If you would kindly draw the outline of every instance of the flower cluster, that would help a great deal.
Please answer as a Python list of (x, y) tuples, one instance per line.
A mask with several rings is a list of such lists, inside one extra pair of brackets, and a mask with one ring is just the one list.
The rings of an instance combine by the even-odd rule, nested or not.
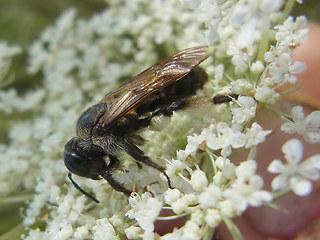
[[(238, 233), (232, 219), (243, 214), (249, 207), (258, 207), (272, 202), (279, 193), (292, 191), (298, 195), (308, 195), (312, 189), (312, 182), (320, 178), (319, 154), (302, 161), (303, 146), (298, 139), (290, 140), (283, 145), (282, 150), (288, 163), (284, 164), (278, 159), (273, 160), (267, 169), (272, 173), (277, 173), (271, 184), (272, 190), (268, 191), (264, 188), (266, 184), (258, 170), (257, 148), (267, 140), (271, 130), (265, 130), (257, 117), (261, 108), (275, 112), (287, 119), (280, 129), (287, 133), (298, 133), (311, 144), (320, 142), (320, 116), (318, 110), (305, 117), (302, 107), (294, 107), (290, 116), (278, 111), (274, 105), (281, 96), (279, 87), (286, 83), (293, 84), (297, 81), (295, 74), (305, 71), (305, 65), (300, 62), (292, 62), (292, 51), (307, 38), (308, 31), (303, 28), (306, 22), (304, 17), (290, 18), (285, 14), (286, 1), (249, 0), (231, 1), (197, 0), (166, 1), (120, 0), (108, 0), (108, 8), (88, 19), (76, 19), (76, 9), (66, 10), (52, 26), (47, 27), (29, 49), (29, 62), (26, 70), (31, 74), (43, 73), (43, 85), (19, 96), (14, 87), (0, 91), (0, 111), (4, 114), (29, 113), (30, 119), (13, 123), (8, 132), (8, 143), (0, 143), (0, 197), (5, 199), (18, 194), (18, 189), (34, 193), (23, 212), (23, 224), (30, 227), (26, 240), (47, 239), (154, 239), (158, 237), (154, 222), (187, 217), (183, 226), (165, 234), (162, 239), (211, 239), (215, 229), (224, 221), (234, 237)], [(156, 170), (146, 166), (139, 167), (126, 155), (122, 156), (122, 163), (115, 177), (127, 187), (136, 190), (129, 198), (115, 191), (104, 180), (96, 181), (75, 176), (77, 183), (100, 200), (101, 204), (97, 205), (81, 195), (73, 186), (65, 187), (67, 171), (63, 163), (63, 145), (74, 133), (74, 124), (79, 113), (130, 77), (178, 49), (205, 44), (210, 45), (209, 58), (202, 64), (210, 80), (198, 94), (201, 99), (211, 99), (216, 95), (229, 96), (230, 101), (219, 104), (204, 104), (184, 113), (174, 112), (170, 119), (159, 117), (152, 120), (152, 126), (140, 133), (147, 141), (143, 147), (144, 153), (165, 166), (173, 188), (169, 188), (165, 177)], [(0, 43), (0, 88), (8, 77), (7, 73), (11, 58), (20, 52), (19, 48)], [(46, 222), (45, 232), (33, 227), (40, 222)], [(171, 210), (171, 216), (162, 217), (162, 209)]]
[[(21, 52), (21, 51), (20, 47), (16, 46), (8, 46), (7, 42), (0, 41), (0, 89), (1, 89), (11, 82), (13, 80), (13, 76), (9, 74), (8, 73), (11, 63), (13, 57)], [(14, 88), (9, 90), (0, 92), (0, 110), (3, 112), (8, 113), (12, 112), (12, 106), (10, 103), (17, 97), (17, 93)], [(17, 108), (20, 105), (16, 104)]]

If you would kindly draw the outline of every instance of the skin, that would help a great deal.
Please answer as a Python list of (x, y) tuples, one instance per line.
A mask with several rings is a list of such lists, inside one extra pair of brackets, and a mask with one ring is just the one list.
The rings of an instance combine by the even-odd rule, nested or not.
[[(303, 197), (298, 197), (291, 193), (276, 201), (279, 206), (288, 211), (287, 213), (275, 210), (269, 207), (265, 206), (257, 208), (249, 208), (242, 216), (235, 219), (234, 220), (246, 240), (265, 240), (270, 239), (277, 240), (292, 239), (290, 240), (313, 239), (320, 239), (320, 183), (314, 183), (313, 187), (313, 191), (310, 195)], [(312, 111), (320, 109), (320, 69), (319, 65), (320, 61), (320, 25), (315, 24), (311, 24), (307, 27), (310, 28), (309, 39), (298, 48), (294, 50), (293, 61), (299, 60), (305, 62), (307, 66), (307, 71), (301, 74), (297, 75), (299, 80), (302, 84), (301, 88), (289, 98), (280, 103), (277, 108), (287, 113), (291, 113), (292, 106), (299, 105), (304, 106), (305, 115), (307, 115)], [(280, 131), (282, 121), (278, 118), (269, 113), (263, 112), (259, 112), (259, 121), (264, 129), (272, 129), (273, 133), (268, 136), (268, 141), (258, 149), (258, 174), (262, 175), (265, 181), (265, 188), (270, 191), (271, 181), (277, 175), (271, 174), (266, 171), (267, 167), (272, 160), (276, 158), (284, 160), (284, 157), (280, 147), (288, 140), (294, 138), (300, 139), (304, 145), (304, 154), (303, 159), (319, 153), (320, 144), (307, 144), (299, 135), (286, 134)], [(183, 225), (183, 219), (172, 221), (157, 221), (155, 224), (155, 230), (161, 235), (171, 231), (175, 227), (179, 227)], [(232, 238), (227, 228), (223, 224), (217, 229), (213, 239), (223, 240)]]
[[(275, 202), (284, 209), (288, 210), (287, 214), (265, 206), (258, 208), (249, 208), (244, 215), (236, 219), (236, 224), (238, 225), (246, 240), (287, 239), (297, 240), (304, 239), (320, 239), (320, 204), (320, 184), (315, 182), (313, 185), (313, 191), (310, 195), (303, 197), (299, 197), (291, 193)], [(316, 50), (320, 48), (320, 25), (315, 24), (311, 24), (307, 27), (310, 28), (309, 39), (293, 52), (293, 61), (303, 61), (307, 66), (307, 71), (297, 76), (302, 85), (300, 89), (289, 98), (282, 102), (276, 107), (287, 113), (291, 113), (291, 108), (296, 105), (300, 105), (304, 107), (305, 115), (315, 110), (319, 110), (320, 100), (320, 70), (319, 66), (320, 58), (320, 51)], [(286, 141), (292, 138), (298, 138), (304, 143), (304, 154), (303, 159), (319, 153), (320, 144), (307, 144), (299, 135), (286, 134), (280, 131), (281, 121), (277, 118), (268, 113), (259, 113), (259, 119), (263, 120), (261, 125), (266, 129), (271, 129), (275, 131), (268, 137), (268, 141), (258, 149), (258, 154), (259, 164), (258, 173), (264, 177), (266, 189), (270, 190), (271, 181), (275, 175), (266, 172), (267, 167), (272, 160), (276, 158), (284, 160), (284, 156), (279, 147), (283, 145)], [(228, 231), (225, 226), (221, 226), (218, 239), (232, 239)], [(271, 152), (270, 149), (276, 149)]]

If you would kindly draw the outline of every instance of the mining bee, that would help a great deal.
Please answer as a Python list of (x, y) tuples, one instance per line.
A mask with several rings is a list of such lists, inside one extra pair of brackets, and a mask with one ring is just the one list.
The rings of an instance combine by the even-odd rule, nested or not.
[[(118, 155), (122, 152), (126, 152), (136, 161), (139, 167), (143, 163), (148, 165), (162, 172), (167, 178), (169, 187), (171, 187), (170, 180), (165, 171), (164, 167), (151, 160), (138, 146), (143, 144), (144, 140), (138, 135), (138, 131), (149, 126), (153, 117), (161, 115), (166, 116), (171, 116), (174, 111), (182, 109), (186, 107), (190, 104), (190, 100), (201, 87), (207, 82), (208, 78), (206, 72), (197, 66), (209, 56), (207, 54), (208, 46), (199, 46), (190, 48), (181, 51), (171, 57), (163, 60), (139, 74), (113, 92), (107, 94), (101, 101), (87, 109), (80, 117), (76, 126), (76, 137), (72, 138), (65, 146), (64, 157), (64, 162), (69, 171), (69, 177), (76, 188), (96, 202), (98, 201), (79, 187), (71, 178), (71, 173), (96, 180), (103, 178), (116, 190), (122, 192), (129, 196), (131, 192), (124, 185), (113, 178), (113, 173), (119, 165)], [(105, 160), (106, 156), (110, 159), (108, 165)]]

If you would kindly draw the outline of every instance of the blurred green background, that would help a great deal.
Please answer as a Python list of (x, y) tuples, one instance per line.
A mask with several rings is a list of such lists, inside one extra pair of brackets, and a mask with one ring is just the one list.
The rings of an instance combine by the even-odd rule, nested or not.
[[(10, 45), (15, 44), (22, 47), (24, 53), (15, 57), (10, 70), (15, 76), (15, 80), (5, 88), (16, 87), (20, 93), (41, 83), (41, 76), (28, 75), (25, 71), (27, 59), (25, 50), (39, 35), (46, 26), (52, 25), (57, 17), (65, 10), (70, 7), (75, 7), (78, 12), (78, 17), (83, 18), (89, 18), (93, 14), (102, 11), (107, 5), (106, 1), (100, 0), (57, 0), (53, 1), (33, 0), (29, 0), (25, 1), (21, 0), (0, 0), (0, 41), (5, 41)], [(20, 225), (21, 219), (19, 212), (19, 208), (24, 207), (19, 204), (5, 204), (0, 200), (0, 240), (9, 239), (20, 239), (20, 235), (24, 228)], [(310, 21), (320, 22), (320, 1), (316, 0), (309, 0), (302, 4), (297, 4), (292, 15), (306, 15)], [(11, 123), (17, 119), (21, 120), (21, 116), (11, 115), (7, 116), (0, 113), (0, 143), (7, 141), (6, 133)]]

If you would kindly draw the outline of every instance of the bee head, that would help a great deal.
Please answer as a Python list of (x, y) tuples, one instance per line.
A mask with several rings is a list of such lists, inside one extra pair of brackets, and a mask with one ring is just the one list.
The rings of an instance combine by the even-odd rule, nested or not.
[(75, 174), (79, 176), (86, 177), (96, 180), (100, 179), (99, 174), (106, 169), (106, 164), (104, 160), (105, 155), (101, 149), (92, 144), (84, 148), (85, 143), (77, 137), (73, 137), (65, 146), (64, 157), (64, 161), (65, 165), (71, 173)]

